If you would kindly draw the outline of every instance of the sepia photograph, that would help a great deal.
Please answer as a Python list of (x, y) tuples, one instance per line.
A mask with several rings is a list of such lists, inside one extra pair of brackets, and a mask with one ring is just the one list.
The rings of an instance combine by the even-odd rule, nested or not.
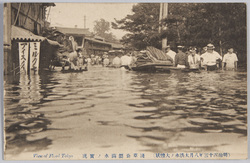
[(197, 3), (157, 2), (108, 2), (102, 3), (80, 2), (3, 2), (3, 48), (2, 52), (3, 60), (3, 110), (2, 120), (3, 126), (3, 160), (154, 160), (217, 160), (248, 159), (247, 91), (247, 4), (243, 2)]

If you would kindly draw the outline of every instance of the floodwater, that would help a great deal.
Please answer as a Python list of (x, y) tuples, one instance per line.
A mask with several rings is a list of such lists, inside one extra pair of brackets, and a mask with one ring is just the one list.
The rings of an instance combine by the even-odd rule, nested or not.
[(155, 153), (198, 152), (228, 152), (232, 158), (247, 158), (247, 72), (206, 72), (196, 73), (192, 72), (150, 73), (131, 72), (120, 69), (92, 66), (87, 72), (77, 73), (45, 72), (35, 75), (6, 76), (4, 80), (4, 95), (5, 136), (6, 142), (5, 159), (36, 159), (33, 154), (52, 154), (63, 153), (75, 155), (71, 159), (83, 159), (81, 155), (92, 153), (101, 156), (105, 153), (110, 154), (117, 153), (145, 153), (145, 158), (153, 158)]

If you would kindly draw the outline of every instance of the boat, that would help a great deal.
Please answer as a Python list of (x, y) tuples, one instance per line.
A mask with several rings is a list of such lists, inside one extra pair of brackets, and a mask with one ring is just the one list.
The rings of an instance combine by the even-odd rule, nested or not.
[[(136, 66), (132, 66), (130, 69), (134, 71), (152, 72), (161, 72), (165, 71), (169, 72), (170, 70), (170, 66), (162, 63), (147, 63), (145, 64), (138, 65)], [(126, 66), (125, 68), (127, 68)]]
[(138, 56), (136, 62), (132, 65), (134, 66), (129, 67), (131, 70), (136, 71), (150, 72), (154, 72), (161, 71), (159, 72), (165, 71), (169, 72), (171, 70), (168, 68), (173, 66), (173, 61), (171, 57), (167, 55), (162, 51), (158, 49), (151, 46), (146, 48), (148, 49), (143, 53), (142, 53)]
[(150, 72), (168, 72), (166, 73), (173, 72), (200, 72), (200, 70), (198, 67), (184, 68), (174, 67), (172, 58), (167, 55), (162, 51), (156, 48), (152, 47), (147, 47), (147, 49), (144, 54), (142, 54), (139, 56), (138, 56), (137, 60), (133, 66), (124, 68), (135, 71)]
[(85, 69), (73, 70), (75, 69), (66, 69), (60, 71), (63, 73), (77, 73), (85, 71), (89, 71), (88, 70), (86, 66)]
[(131, 70), (135, 71), (150, 72), (200, 72), (200, 69), (196, 68), (195, 69), (193, 68), (189, 69), (191, 68), (180, 68), (167, 65), (163, 64), (155, 63), (147, 63), (149, 64), (144, 64), (139, 66), (131, 67)]

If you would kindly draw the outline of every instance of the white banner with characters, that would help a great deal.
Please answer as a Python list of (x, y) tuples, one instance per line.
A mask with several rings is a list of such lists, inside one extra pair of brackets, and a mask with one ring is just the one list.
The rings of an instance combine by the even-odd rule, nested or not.
[(39, 69), (39, 65), (40, 51), (40, 42), (30, 42), (30, 69), (36, 71), (40, 70)]
[(18, 43), (19, 47), (19, 61), (20, 69), (20, 73), (25, 72), (26, 74), (28, 67), (28, 61), (29, 47), (29, 43), (27, 42), (20, 42)]

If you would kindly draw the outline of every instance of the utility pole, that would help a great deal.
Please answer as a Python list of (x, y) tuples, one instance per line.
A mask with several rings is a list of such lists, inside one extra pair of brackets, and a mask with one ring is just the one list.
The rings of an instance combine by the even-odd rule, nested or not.
[(84, 15), (84, 28), (86, 28), (86, 15)]
[[(159, 29), (159, 33), (163, 31), (166, 31), (167, 30), (167, 26), (162, 25), (162, 20), (166, 19), (168, 15), (168, 3), (160, 3), (160, 11), (159, 20), (160, 24)], [(168, 37), (162, 39), (162, 49), (165, 49), (167, 45), (167, 38)]]

